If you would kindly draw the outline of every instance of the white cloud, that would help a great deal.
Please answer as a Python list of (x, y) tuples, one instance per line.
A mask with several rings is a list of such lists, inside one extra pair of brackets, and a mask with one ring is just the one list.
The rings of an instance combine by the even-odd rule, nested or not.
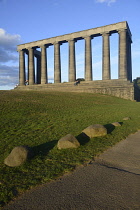
[(111, 3), (114, 3), (118, 0), (96, 0), (97, 3), (107, 3), (108, 5), (109, 7)]
[(20, 35), (16, 34), (12, 35), (13, 34), (8, 34), (4, 29), (0, 28), (0, 86), (6, 86), (4, 87), (11, 86), (16, 86), (14, 85), (18, 83), (18, 54), (16, 51), (17, 45), (20, 44), (21, 40), (21, 39)]
[(16, 51), (17, 45), (21, 42), (21, 38), (20, 35), (16, 34), (17, 35), (13, 35), (6, 33), (6, 31), (4, 29), (0, 28), (0, 63), (4, 63), (9, 61), (13, 61), (14, 62), (18, 60), (18, 53)]
[(16, 50), (16, 46), (21, 42), (21, 38), (20, 35), (17, 34), (13, 35), (6, 33), (6, 31), (4, 29), (0, 28), (0, 48), (4, 48), (2, 49), (10, 51), (12, 52)]

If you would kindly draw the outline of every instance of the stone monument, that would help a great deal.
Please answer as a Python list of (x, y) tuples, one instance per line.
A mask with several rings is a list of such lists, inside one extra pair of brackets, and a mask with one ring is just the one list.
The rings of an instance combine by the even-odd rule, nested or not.
[[(69, 91), (81, 91), (90, 92), (87, 88), (88, 84), (90, 86), (91, 92), (101, 93), (113, 95), (123, 98), (134, 100), (134, 87), (132, 83), (132, 73), (131, 50), (132, 37), (127, 21), (117, 23), (90, 29), (77, 32), (54, 37), (23, 44), (17, 46), (17, 50), (19, 53), (19, 85), (18, 89), (24, 89), (28, 90), (31, 89), (38, 90), (43, 88), (46, 90), (50, 89), (50, 84), (48, 84), (47, 57), (47, 48), (52, 45), (54, 45), (54, 84), (52, 84), (51, 89), (54, 88), (64, 90), (61, 85), (57, 85), (61, 83), (61, 59), (60, 46), (64, 43), (68, 42), (69, 48), (69, 62), (68, 83), (67, 83)], [(73, 89), (73, 85), (70, 89), (70, 83), (75, 82), (76, 78), (76, 69), (75, 46), (75, 42), (82, 39), (86, 40), (85, 41), (85, 85), (81, 90), (79, 85), (76, 90)], [(92, 69), (92, 51), (91, 40), (97, 37), (102, 35), (102, 80), (99, 82), (94, 81), (94, 69)], [(118, 33), (119, 40), (118, 69), (118, 80), (111, 80), (110, 57), (110, 36), (114, 33)], [(25, 73), (25, 53), (28, 57), (28, 72)], [(38, 58), (37, 59), (36, 72), (35, 74), (35, 68), (34, 57)], [(28, 86), (25, 87), (25, 81), (28, 80)], [(103, 88), (103, 83), (105, 85)], [(65, 92), (67, 89), (65, 87)], [(37, 49), (40, 48), (40, 50)]]

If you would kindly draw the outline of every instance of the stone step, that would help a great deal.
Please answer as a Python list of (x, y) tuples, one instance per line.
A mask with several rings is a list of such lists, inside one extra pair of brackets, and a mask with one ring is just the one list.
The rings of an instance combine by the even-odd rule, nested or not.
[(79, 84), (75, 86), (73, 82), (60, 83), (46, 84), (42, 85), (42, 84), (29, 85), (25, 86), (19, 86), (18, 89), (59, 89), (63, 88), (68, 89), (66, 88), (71, 89), (75, 88), (80, 89), (85, 88), (83, 89), (92, 88), (101, 88), (118, 87), (122, 87), (133, 86), (133, 83), (129, 82), (131, 81), (115, 80), (101, 80), (97, 81), (83, 81)]
[(18, 89), (21, 90), (51, 90), (56, 91), (54, 90), (59, 91), (82, 91), (82, 92), (86, 90), (93, 89), (102, 89), (107, 88), (105, 89), (110, 88), (124, 88), (124, 87), (126, 88), (133, 87), (133, 85), (131, 82), (130, 84), (116, 85), (98, 85), (88, 84), (90, 85), (85, 84), (81, 85), (81, 84), (76, 86), (72, 85), (46, 85), (48, 84), (44, 85), (35, 85), (19, 86)]
[(75, 86), (74, 83), (67, 83), (49, 84), (40, 85), (42, 84), (35, 85), (19, 86), (18, 86), (17, 90), (24, 90), (31, 91), (29, 90), (42, 91), (50, 91), (69, 92), (81, 92), (94, 93), (98, 93), (110, 95), (126, 99), (133, 100), (134, 100), (134, 85), (128, 81), (123, 81), (117, 80), (119, 81), (102, 81), (104, 82), (98, 81), (94, 81), (84, 82), (82, 81), (79, 85)]
[[(77, 86), (91, 86), (95, 87), (93, 86), (97, 87), (98, 85), (98, 87), (113, 86), (124, 86), (134, 84), (129, 82), (131, 81), (118, 81), (120, 80), (116, 81), (108, 80), (106, 81), (95, 81), (83, 82), (83, 81), (78, 85)], [(66, 87), (72, 87), (74, 86), (74, 82), (68, 82), (66, 83), (61, 83), (45, 84), (43, 85), (39, 84), (35, 85), (39, 88), (39, 87), (50, 88)]]

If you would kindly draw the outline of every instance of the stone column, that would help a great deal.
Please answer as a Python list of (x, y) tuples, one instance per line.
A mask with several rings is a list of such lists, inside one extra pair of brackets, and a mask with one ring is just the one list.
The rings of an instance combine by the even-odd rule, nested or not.
[(126, 29), (121, 29), (123, 30), (118, 31), (119, 35), (119, 79), (127, 80), (127, 33)]
[(29, 56), (28, 54), (29, 58), (28, 60), (29, 66), (28, 64), (29, 68), (29, 85), (33, 85), (34, 84), (35, 76), (34, 61), (34, 49), (33, 48), (29, 48), (28, 50), (29, 52)]
[(103, 43), (102, 58), (102, 79), (105, 80), (109, 80), (111, 79), (110, 68), (110, 42), (109, 37), (110, 35), (108, 31), (107, 33), (103, 33), (102, 35), (103, 39)]
[(44, 45), (42, 46), (41, 47), (41, 84), (45, 84), (48, 83), (47, 74), (47, 65), (46, 50), (46, 46)]
[(68, 41), (69, 43), (69, 82), (74, 82), (76, 79), (76, 68), (75, 53), (75, 43), (74, 39), (72, 39)]
[(91, 81), (92, 79), (92, 59), (91, 44), (91, 36), (88, 36), (84, 38), (85, 40), (85, 80), (87, 81)]
[(128, 79), (131, 83), (132, 81), (132, 64), (131, 49), (131, 44), (132, 42), (131, 37), (127, 36), (127, 53), (128, 51), (127, 56), (127, 65), (128, 69), (127, 74), (128, 72)]
[(61, 83), (61, 66), (60, 51), (60, 43), (59, 42), (55, 42), (54, 45), (54, 83)]
[(20, 50), (19, 53), (19, 85), (25, 85), (25, 55), (23, 50)]
[(37, 84), (41, 84), (41, 56), (39, 55), (36, 56), (37, 60), (37, 65), (36, 63), (37, 67)]

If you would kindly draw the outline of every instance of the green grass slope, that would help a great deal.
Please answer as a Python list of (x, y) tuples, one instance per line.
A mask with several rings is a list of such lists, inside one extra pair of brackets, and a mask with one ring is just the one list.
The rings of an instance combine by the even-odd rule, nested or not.
[[(77, 165), (85, 163), (116, 143), (125, 138), (131, 133), (133, 133), (140, 129), (140, 103), (130, 101), (109, 96), (86, 93), (77, 93), (41, 92), (37, 92), (31, 91), (27, 92), (21, 91), (0, 91), (0, 188), (1, 196), (0, 200), (2, 205), (8, 202), (16, 196), (28, 189), (56, 178), (69, 171), (73, 170)], [(27, 162), (21, 166), (12, 168), (3, 164), (4, 160), (15, 146), (19, 146), (20, 145), (26, 145), (31, 146), (35, 154), (34, 158)], [(108, 129), (108, 135), (104, 137), (93, 138), (88, 141), (81, 139), (79, 135), (83, 129), (92, 124), (100, 124), (105, 125)], [(69, 133), (77, 137), (81, 144), (81, 146), (77, 149), (58, 150), (56, 146), (59, 139)], [(110, 123), (117, 121), (122, 122), (122, 126), (114, 128), (110, 126)], [(132, 119), (124, 122), (122, 119), (128, 116)]]

